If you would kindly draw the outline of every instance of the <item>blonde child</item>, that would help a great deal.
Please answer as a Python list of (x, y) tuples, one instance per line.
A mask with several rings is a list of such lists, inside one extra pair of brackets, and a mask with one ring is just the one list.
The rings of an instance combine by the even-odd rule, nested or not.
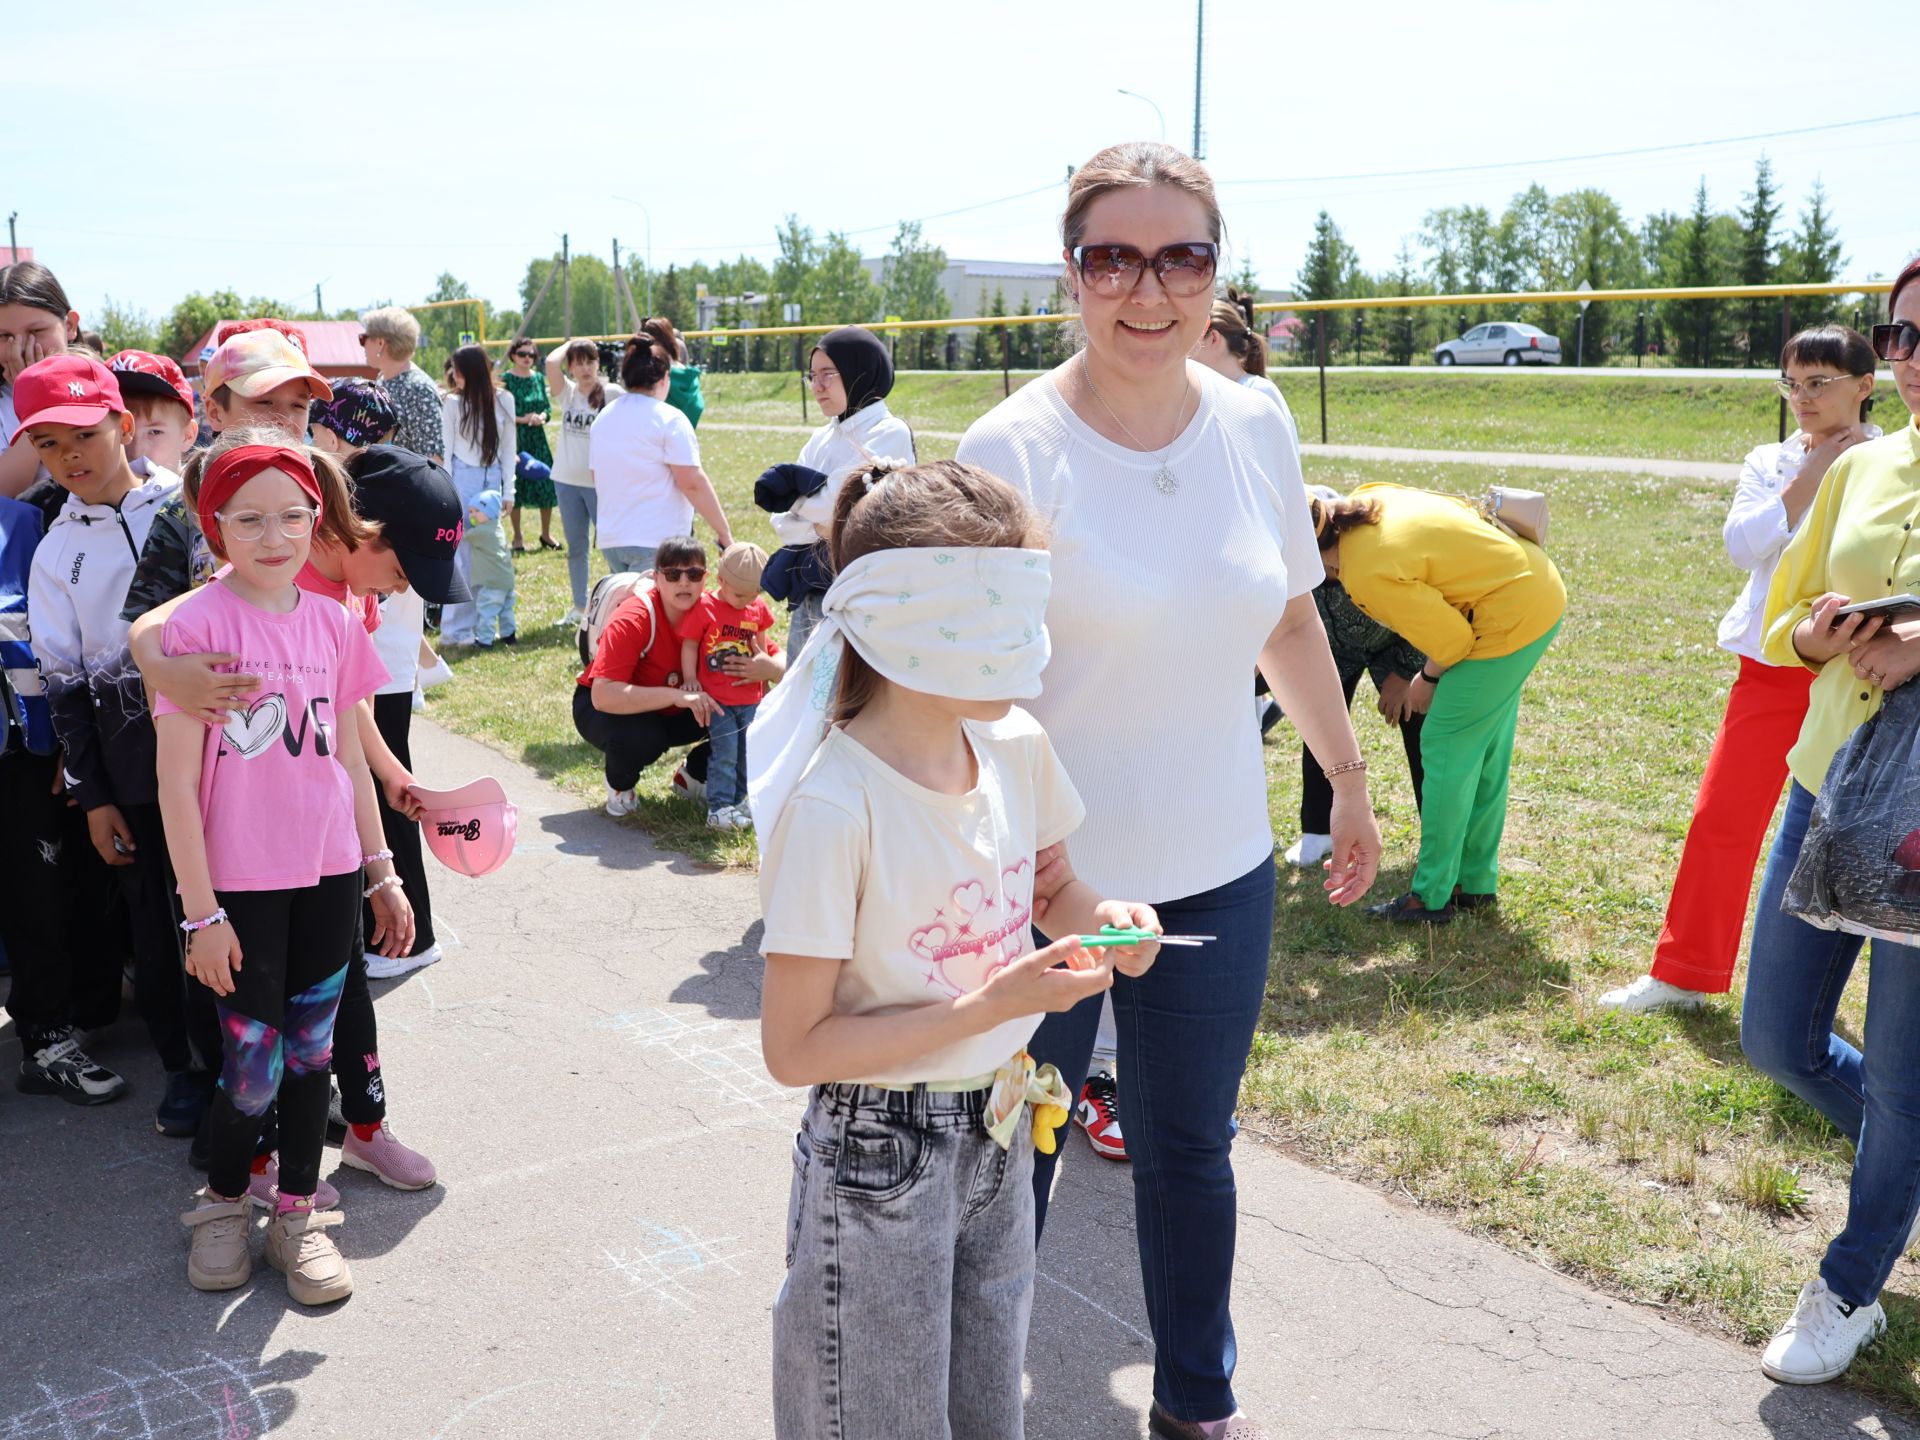
[(1051, 574), (1035, 514), (1009, 486), (975, 468), (943, 460), (903, 470), (854, 470), (837, 501), (831, 542), (837, 574), (801, 668), (763, 706), (752, 732), (751, 803), (762, 833), (766, 969), (761, 1036), (769, 1072), (783, 1084), (815, 1086), (797, 1139), (787, 1238), (788, 1274), (774, 1307), (775, 1434), (783, 1440), (886, 1435), (892, 1440), (1020, 1440), (1023, 1368), (1034, 1268), (1033, 1147), (1051, 1148), (1071, 1097), (1053, 1067), (1036, 1068), (1024, 1049), (1043, 1013), (1063, 1011), (1153, 963), (1157, 941), (1091, 952), (1074, 937), (1107, 924), (1158, 932), (1151, 907), (1103, 899), (1075, 878), (1051, 894), (1045, 920), (1063, 939), (1035, 952), (1031, 932), (1036, 855), (1074, 831), (1085, 811), (1042, 729), (1012, 702), (1037, 695), (1049, 648), (1043, 619)]
[(688, 689), (703, 691), (714, 703), (707, 727), (712, 753), (706, 787), (709, 829), (750, 829), (752, 822), (745, 805), (746, 732), (766, 691), (767, 671), (774, 679), (785, 670), (769, 634), (775, 624), (772, 610), (760, 597), (761, 578), (769, 559), (765, 550), (748, 542), (736, 542), (723, 552), (718, 565), (718, 590), (705, 592), (675, 629), (681, 640), (681, 672)]
[(381, 921), (375, 945), (390, 935), (409, 945), (414, 921), (389, 857), (382, 859), (383, 835), (353, 709), (384, 677), (366, 631), (346, 610), (298, 587), (323, 493), (303, 446), (243, 443), (224, 450), (206, 465), (196, 500), (202, 531), (231, 569), (181, 602), (164, 623), (168, 654), (233, 653), (261, 685), (251, 704), (218, 727), (206, 727), (161, 694), (155, 700), (162, 810), (185, 913), (188, 972), (217, 996), (224, 1046), (222, 1077), (212, 1112), (211, 1167), (199, 1205), (182, 1217), (192, 1236), (187, 1275), (196, 1289), (231, 1290), (250, 1277), (248, 1183), (262, 1116), (278, 1100), (282, 1168), (265, 1253), (301, 1304), (328, 1304), (352, 1293), (351, 1273), (325, 1230), (343, 1217), (313, 1208), (325, 1128), (332, 1036), (363, 886)]

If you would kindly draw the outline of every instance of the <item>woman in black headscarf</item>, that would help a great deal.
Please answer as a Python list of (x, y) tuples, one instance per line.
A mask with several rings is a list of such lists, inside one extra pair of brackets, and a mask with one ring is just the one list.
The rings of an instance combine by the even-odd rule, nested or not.
[(890, 413), (885, 402), (894, 382), (893, 362), (884, 341), (864, 328), (847, 326), (827, 334), (810, 354), (806, 380), (827, 419), (804, 446), (796, 464), (771, 467), (756, 486), (755, 503), (772, 512), (772, 525), (785, 547), (768, 566), (762, 584), (771, 596), (790, 604), (789, 654), (798, 654), (821, 614), (821, 601), (830, 580), (824, 545), (839, 487), (849, 471), (887, 458), (911, 465), (917, 460), (911, 428)]

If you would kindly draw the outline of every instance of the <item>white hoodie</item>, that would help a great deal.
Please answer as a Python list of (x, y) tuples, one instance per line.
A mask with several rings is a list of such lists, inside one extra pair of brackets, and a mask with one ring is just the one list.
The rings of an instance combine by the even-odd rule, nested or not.
[(145, 693), (127, 647), (128, 623), (120, 617), (139, 557), (158, 508), (179, 491), (180, 481), (173, 473), (140, 461), (133, 464), (138, 482), (119, 505), (85, 505), (71, 494), (34, 554), (28, 594), (32, 646), (44, 680), (55, 731), (65, 751), (66, 780), (82, 808), (91, 810), (107, 803), (150, 803), (155, 791), (150, 730), (120, 741), (121, 732), (148, 714)]
[(911, 429), (905, 422), (892, 415), (881, 399), (845, 417), (829, 421), (815, 432), (799, 454), (798, 463), (829, 476), (826, 485), (788, 510), (771, 517), (772, 528), (783, 544), (809, 544), (826, 537), (831, 527), (837, 495), (849, 471), (878, 459), (894, 459), (911, 465), (916, 459)]

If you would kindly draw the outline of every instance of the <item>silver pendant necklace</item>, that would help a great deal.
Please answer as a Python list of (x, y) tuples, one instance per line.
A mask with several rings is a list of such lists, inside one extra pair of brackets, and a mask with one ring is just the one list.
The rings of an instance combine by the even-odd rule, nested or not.
[(1179, 488), (1179, 478), (1166, 461), (1166, 456), (1183, 431), (1187, 422), (1186, 403), (1190, 382), (1183, 377), (1184, 384), (1179, 423), (1175, 426), (1175, 434), (1166, 447), (1156, 452), (1139, 440), (1095, 386), (1083, 352), (1081, 374), (1089, 390), (1137, 449), (1153, 454), (1158, 463), (1151, 479), (1155, 488), (1163, 495), (1173, 496)]

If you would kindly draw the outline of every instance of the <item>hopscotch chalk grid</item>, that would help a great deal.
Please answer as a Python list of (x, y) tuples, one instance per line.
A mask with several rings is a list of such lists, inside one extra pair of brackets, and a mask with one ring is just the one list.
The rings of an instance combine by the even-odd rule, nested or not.
[(642, 1243), (639, 1249), (623, 1254), (603, 1250), (609, 1271), (624, 1278), (633, 1294), (651, 1294), (661, 1307), (674, 1306), (691, 1314), (696, 1308), (696, 1295), (688, 1283), (716, 1269), (740, 1277), (736, 1262), (753, 1252), (737, 1250), (734, 1236), (706, 1239), (690, 1230), (679, 1230), (641, 1221)]
[(625, 1012), (600, 1022), (600, 1027), (625, 1034), (634, 1045), (664, 1054), (699, 1077), (726, 1105), (762, 1108), (770, 1101), (781, 1105), (789, 1116), (797, 1114), (804, 1101), (803, 1093), (782, 1087), (766, 1075), (761, 1060), (758, 1034), (754, 1028), (718, 1019), (691, 1021), (659, 1009)]
[(186, 1440), (255, 1440), (268, 1434), (278, 1421), (267, 1402), (279, 1395), (282, 1410), (290, 1409), (288, 1392), (274, 1389), (276, 1378), (258, 1366), (238, 1365), (207, 1353), (203, 1362), (168, 1369), (148, 1361), (137, 1361), (126, 1371), (96, 1365), (97, 1382), (63, 1392), (43, 1382), (37, 1386), (44, 1400), (42, 1404), (0, 1419), (0, 1440)]

